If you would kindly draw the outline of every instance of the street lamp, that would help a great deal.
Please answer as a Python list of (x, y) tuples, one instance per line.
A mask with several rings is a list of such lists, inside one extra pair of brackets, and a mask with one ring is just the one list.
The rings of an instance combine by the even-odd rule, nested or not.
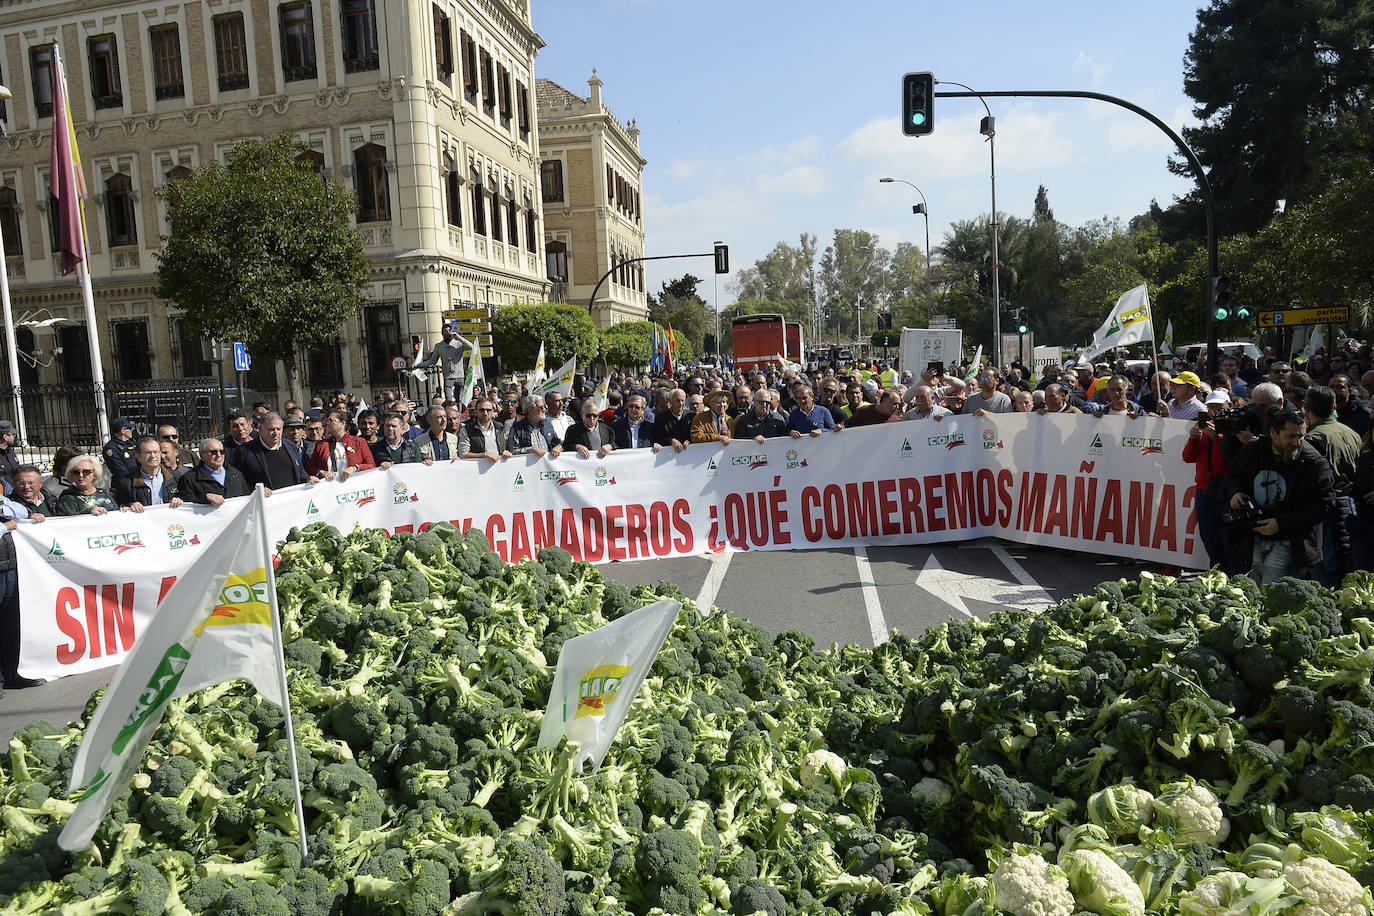
[(933, 314), (933, 289), (930, 271), (930, 244), (928, 210), (926, 199), (920, 188), (910, 181), (889, 177), (879, 178), (879, 183), (891, 183), (896, 182), (905, 184), (914, 189), (921, 198), (921, 203), (913, 205), (912, 209), (913, 213), (922, 215), (925, 221), (925, 241), (926, 283), (928, 291), (928, 323)]
[(946, 83), (960, 87), (976, 95), (985, 108), (986, 116), (980, 123), (980, 133), (988, 139), (990, 152), (990, 170), (992, 213), (992, 223), (993, 293), (994, 297), (993, 318), (994, 331), (993, 350), (994, 364), (1000, 369), (1002, 364), (1001, 355), (999, 261), (998, 242), (998, 214), (996, 204), (995, 158), (995, 120), (984, 98), (966, 84), (945, 80), (936, 80), (937, 83)]

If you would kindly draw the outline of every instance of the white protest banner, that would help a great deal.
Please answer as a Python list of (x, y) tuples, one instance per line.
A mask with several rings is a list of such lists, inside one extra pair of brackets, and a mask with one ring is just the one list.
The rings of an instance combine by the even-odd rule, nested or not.
[(595, 630), (566, 641), (561, 648), (549, 700), (541, 725), (538, 747), (555, 748), (563, 736), (580, 744), (572, 766), (579, 772), (586, 761), (591, 761), (593, 770), (599, 768), (681, 608), (680, 601), (662, 600), (638, 609)]
[[(443, 520), (482, 531), (501, 558), (514, 561), (555, 545), (590, 563), (694, 555), (724, 550), (761, 550), (931, 543), (993, 537), (1198, 568), (1209, 565), (1193, 529), (1193, 468), (1180, 459), (1191, 424), (1181, 420), (1022, 414), (994, 414), (885, 424), (807, 438), (692, 445), (680, 454), (626, 448), (600, 459), (568, 453), (554, 459), (525, 455), (499, 462), (404, 464), (357, 474), (348, 480), (277, 491), (266, 501), (269, 535), (281, 540), (291, 528), (322, 520), (346, 532), (358, 525), (402, 532)], [(167, 509), (138, 516), (124, 513), (23, 524), (14, 532), (24, 613), (20, 673), (47, 679), (115, 664), (153, 613), (162, 590), (189, 566), (191, 547), (174, 548), (174, 525), (188, 533), (218, 522), (218, 512)], [(143, 546), (115, 555), (114, 548), (133, 539)]]

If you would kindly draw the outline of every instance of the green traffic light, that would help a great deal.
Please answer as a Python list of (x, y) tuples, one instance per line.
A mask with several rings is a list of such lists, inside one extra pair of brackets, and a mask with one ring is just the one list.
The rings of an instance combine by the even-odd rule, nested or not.
[(912, 115), (912, 121), (913, 125), (920, 126), (925, 123), (925, 114), (921, 111), (915, 111)]
[(1217, 307), (1215, 311), (1215, 316), (1216, 320), (1221, 321), (1227, 320), (1229, 317), (1229, 309), (1225, 307)]

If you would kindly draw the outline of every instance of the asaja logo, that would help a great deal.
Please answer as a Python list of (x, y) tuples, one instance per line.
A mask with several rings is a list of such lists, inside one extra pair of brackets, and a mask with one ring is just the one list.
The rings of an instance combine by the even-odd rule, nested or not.
[(310, 500), (307, 507), (306, 514), (307, 518), (319, 515), (320, 511), (312, 499)]
[(559, 487), (577, 481), (576, 471), (570, 470), (550, 470), (540, 472), (539, 479), (556, 481)]
[(522, 473), (517, 472), (512, 488), (512, 492), (523, 492), (526, 488)]
[(418, 493), (410, 493), (405, 482), (397, 482), (393, 487), (392, 495), (394, 505), (399, 505), (409, 501), (418, 501)]
[(615, 700), (624, 677), (630, 672), (631, 667), (623, 665), (600, 665), (590, 669), (579, 683), (578, 705), (573, 718), (579, 718), (587, 716), (603, 716), (608, 706)]
[(352, 504), (357, 507), (361, 507), (376, 501), (376, 493), (374, 489), (352, 491), (336, 495), (336, 502), (340, 504)]
[(1128, 448), (1139, 448), (1141, 455), (1162, 453), (1162, 439), (1157, 438), (1130, 436), (1123, 436), (1121, 440), (1121, 446)]
[(750, 470), (767, 466), (769, 462), (767, 455), (761, 454), (755, 454), (751, 455), (746, 455), (736, 456), (731, 459), (731, 464), (735, 466), (747, 466)]
[(193, 535), (188, 539), (186, 535), (185, 528), (180, 524), (173, 524), (167, 528), (166, 532), (169, 544), (169, 549), (175, 550), (190, 546), (199, 545), (200, 541), (198, 535)]
[(984, 449), (999, 449), (1003, 447), (1003, 442), (998, 438), (995, 430), (991, 429), (985, 429), (982, 433), (982, 445)]
[(609, 477), (607, 469), (603, 466), (597, 466), (594, 471), (594, 486), (601, 487), (616, 484), (615, 478)]
[(122, 554), (130, 550), (146, 546), (141, 540), (141, 535), (137, 532), (118, 533), (88, 537), (87, 542), (88, 549), (98, 549), (113, 548), (116, 554)]
[(800, 459), (797, 450), (793, 449), (789, 449), (785, 454), (785, 466), (789, 469), (796, 469), (800, 467), (806, 467), (808, 462), (804, 459)]
[(60, 563), (65, 563), (65, 552), (55, 538), (45, 556), (46, 561), (51, 564)]
[(711, 457), (708, 462), (705, 475), (707, 478), (716, 476), (718, 469), (718, 465), (714, 457)]
[(948, 450), (964, 445), (965, 441), (963, 434), (959, 433), (952, 433), (947, 435), (929, 436), (926, 443), (930, 447), (943, 447)]
[(1102, 455), (1104, 446), (1100, 434), (1095, 433), (1088, 449), (1088, 454), (1093, 455)]
[(911, 444), (908, 438), (903, 438), (899, 452), (899, 457), (906, 458), (913, 457), (915, 453)]

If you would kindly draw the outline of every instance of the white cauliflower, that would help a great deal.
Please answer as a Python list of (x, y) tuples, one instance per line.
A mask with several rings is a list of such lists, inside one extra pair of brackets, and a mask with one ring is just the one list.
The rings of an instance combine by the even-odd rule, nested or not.
[(1082, 848), (1066, 852), (1059, 857), (1059, 864), (1067, 876), (1071, 890), (1081, 908), (1105, 916), (1144, 916), (1145, 906), (1143, 892), (1129, 874), (1107, 854), (1097, 849)]
[(1257, 916), (1279, 912), (1291, 904), (1293, 898), (1284, 896), (1287, 888), (1283, 878), (1278, 876), (1267, 877), (1251, 876), (1233, 871), (1208, 874), (1196, 886), (1179, 897), (1178, 905), (1181, 916), (1214, 916), (1218, 914), (1241, 913)]
[(1158, 829), (1165, 831), (1179, 844), (1195, 841), (1215, 845), (1222, 843), (1229, 836), (1230, 825), (1222, 810), (1219, 798), (1209, 787), (1189, 780), (1162, 786), (1154, 802)]
[(1284, 862), (1282, 872), (1292, 890), (1304, 898), (1306, 902), (1292, 909), (1293, 916), (1368, 916), (1370, 909), (1369, 893), (1350, 873), (1323, 858), (1312, 856), (1296, 861)]
[(1154, 797), (1150, 792), (1127, 783), (1109, 787), (1092, 794), (1087, 801), (1087, 813), (1092, 822), (1118, 836), (1137, 835), (1141, 828), (1149, 825), (1154, 817)]
[(838, 755), (826, 749), (819, 749), (810, 752), (803, 757), (800, 767), (799, 779), (803, 786), (808, 787), (823, 785), (837, 790), (842, 786), (847, 767), (846, 762)]
[(916, 799), (936, 807), (944, 807), (952, 802), (953, 796), (951, 787), (942, 780), (932, 777), (925, 777), (914, 786), (911, 793)]
[(992, 876), (994, 906), (1018, 916), (1073, 916), (1075, 901), (1064, 872), (1037, 854), (1012, 854), (1004, 859)]

